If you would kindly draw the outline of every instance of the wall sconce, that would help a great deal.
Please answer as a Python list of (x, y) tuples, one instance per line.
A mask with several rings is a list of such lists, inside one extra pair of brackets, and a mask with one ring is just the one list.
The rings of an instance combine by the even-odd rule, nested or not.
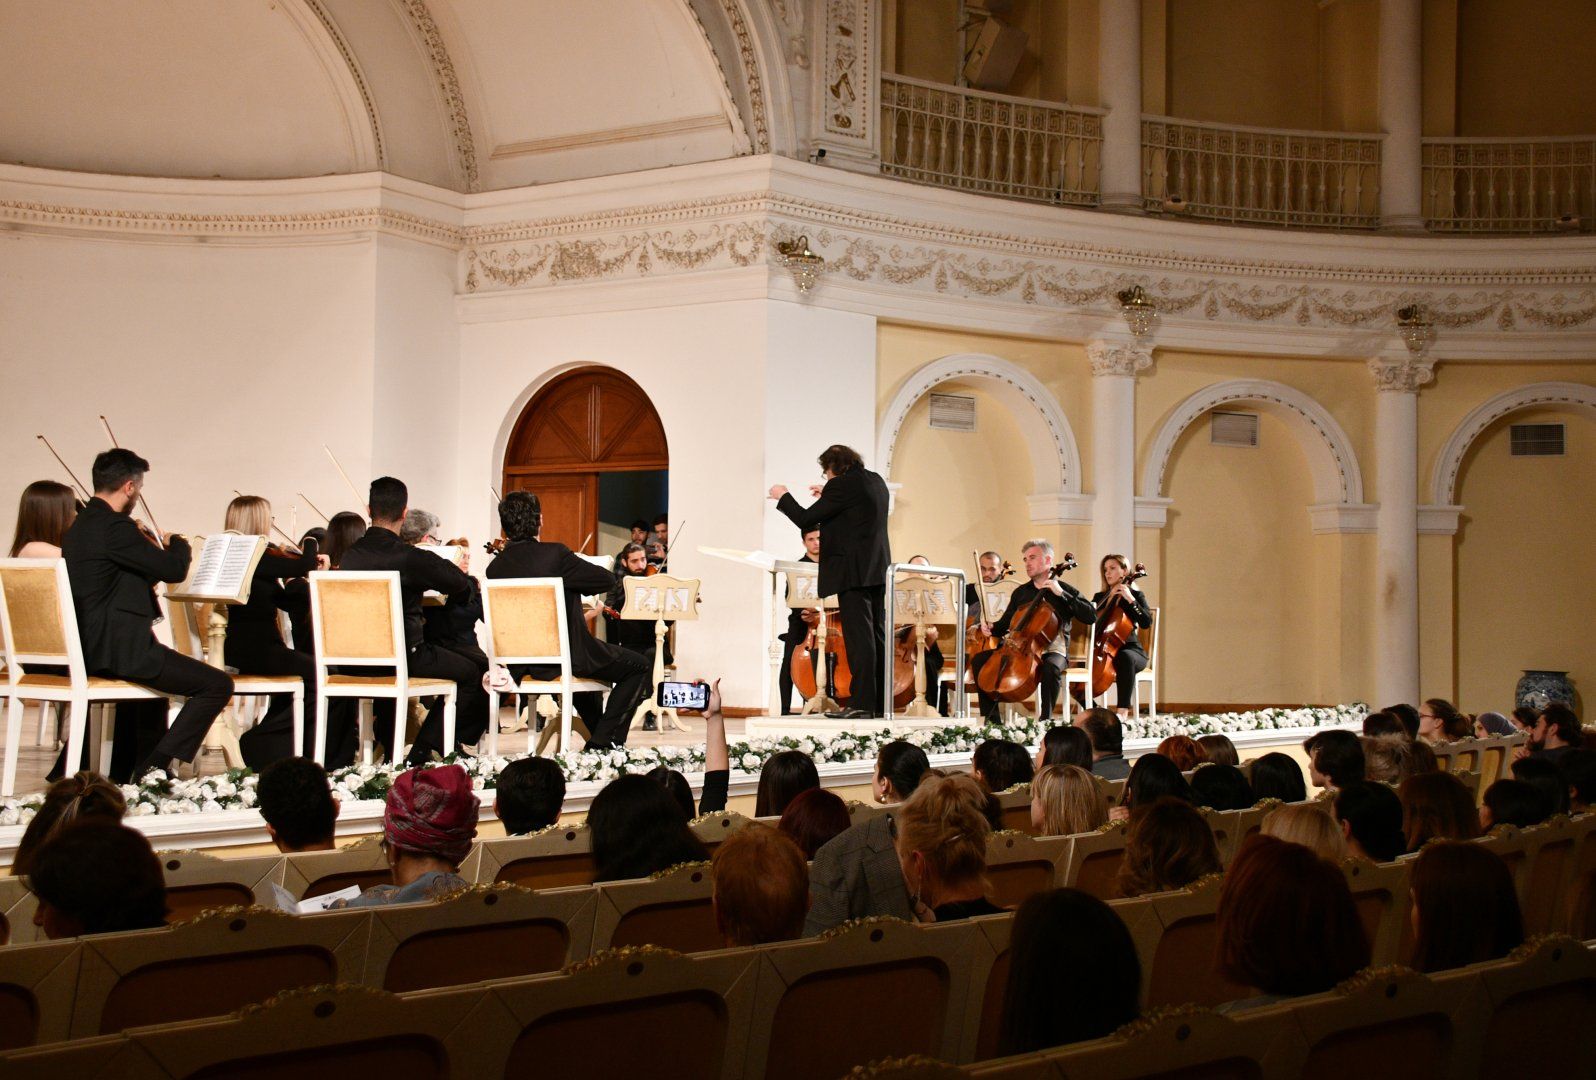
[(1147, 296), (1142, 286), (1136, 285), (1117, 294), (1120, 310), (1133, 336), (1139, 338), (1149, 331), (1157, 314), (1156, 306)]
[(1401, 337), (1409, 351), (1416, 356), (1423, 354), (1434, 340), (1435, 332), (1426, 307), (1421, 304), (1412, 304), (1397, 310), (1397, 323)]
[(825, 260), (809, 248), (809, 243), (806, 235), (801, 235), (794, 240), (778, 242), (776, 248), (782, 266), (790, 272), (800, 293), (805, 294), (813, 287), (825, 266)]

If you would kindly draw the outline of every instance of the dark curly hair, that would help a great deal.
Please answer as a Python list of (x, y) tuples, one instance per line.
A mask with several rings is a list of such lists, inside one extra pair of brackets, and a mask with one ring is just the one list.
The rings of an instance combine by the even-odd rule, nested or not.
[(512, 541), (536, 540), (541, 528), (541, 506), (537, 496), (529, 492), (515, 491), (506, 495), (499, 504), (499, 514), (501, 525), (506, 537)]

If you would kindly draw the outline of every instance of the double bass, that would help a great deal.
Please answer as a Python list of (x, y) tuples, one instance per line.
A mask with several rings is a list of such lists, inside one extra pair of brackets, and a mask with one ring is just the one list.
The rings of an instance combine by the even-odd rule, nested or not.
[[(1094, 698), (1104, 694), (1115, 685), (1116, 676), (1114, 660), (1118, 652), (1137, 632), (1137, 626), (1131, 617), (1124, 600), (1116, 596), (1109, 599), (1098, 613), (1095, 628), (1095, 642), (1092, 660), (1092, 694)], [(1128, 587), (1134, 582), (1147, 576), (1146, 566), (1138, 561), (1120, 582)]]
[[(810, 610), (802, 614), (806, 622), (814, 619), (807, 637), (793, 650), (789, 670), (793, 683), (807, 703), (822, 691), (840, 706), (845, 708), (851, 697), (851, 675), (843, 635), (829, 627), (829, 619), (823, 619)], [(824, 685), (820, 684), (819, 677), (824, 677)]]
[[(1010, 620), (1010, 628), (993, 656), (983, 664), (976, 678), (979, 691), (1001, 702), (1025, 701), (1035, 694), (1039, 683), (1042, 654), (1063, 628), (1057, 613), (1047, 601), (1045, 592), (1039, 592)], [(1072, 553), (1067, 552), (1049, 571), (1049, 576), (1056, 579), (1079, 565)]]

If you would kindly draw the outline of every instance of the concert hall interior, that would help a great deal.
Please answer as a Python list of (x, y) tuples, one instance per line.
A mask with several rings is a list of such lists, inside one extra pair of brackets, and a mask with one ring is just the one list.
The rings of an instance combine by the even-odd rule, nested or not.
[[(946, 1063), (949, 1076), (1196, 1070), (1227, 1047), (1273, 1077), (1314, 1071), (1302, 1034), (1380, 1011), (1366, 970), (1344, 1014), (1289, 1011), (1365, 967), (1448, 1022), (1447, 1075), (1489, 1075), (1511, 1041), (1480, 1036), (1505, 985), (1566, 990), (1569, 962), (1503, 948), (1428, 967), (1435, 929), (1415, 931), (1426, 839), (1485, 847), (1510, 865), (1526, 940), (1572, 934), (1586, 1009), (1596, 980), (1596, 851), (1584, 690), (1596, 676), (1596, 499), (1596, 5), (1579, 0), (882, 0), (0, 0), (0, 531), (0, 628), (0, 869), (79, 763), (114, 783), (72, 793), (72, 810), (108, 798), (162, 858), (170, 923), (231, 903), (285, 907), (355, 884), (356, 909), (274, 921), (263, 949), (324, 918), (373, 943), (391, 900), (431, 874), (558, 929), (561, 945), (482, 936), (472, 950), (553, 953), (518, 970), (475, 959), (444, 981), (450, 948), (364, 945), (295, 985), (364, 986), (398, 995), (337, 998), (346, 1018), (294, 1047), (355, 1045), (360, 1025), (434, 1044), (446, 1069), (655, 1067), (662, 1075), (823, 1076), (911, 1053)], [(237, 951), (205, 920), (180, 950), (106, 945), (28, 891), (22, 864), (0, 887), (0, 1067), (103, 1076), (288, 1068), (272, 1048), (316, 1003), (279, 998), (279, 1017), (145, 1008), (182, 980), (124, 981), (137, 964)], [(1224, 917), (1241, 864), (1298, 881), (1364, 853), (1390, 903), (1375, 914), (1348, 870), (1368, 946), (1340, 978), (1286, 990), (1169, 928)], [(793, 952), (722, 920), (704, 945), (632, 907), (709, 912), (724, 842), (774, 882), (783, 767), (847, 801), (852, 878), (824, 893), (815, 846)], [(1111, 902), (1140, 956), (1129, 993), (1149, 1044), (1056, 1034), (1003, 998), (1030, 969), (1007, 951), (1041, 919), (1110, 919), (1076, 894)], [(792, 1017), (832, 1022), (804, 985), (875, 998), (900, 991), (810, 947), (854, 917), (986, 926), (931, 943), (887, 924), (883, 964), (941, 964), (944, 1018), (916, 988), (881, 1021), (901, 1037), (808, 1047)], [(665, 944), (703, 961), (689, 972), (647, 952), (649, 994), (680, 983), (698, 1003), (638, 1020), (678, 1066), (567, 1047), (599, 1033), (562, 1020), (536, 1039), (499, 1032), (570, 999), (613, 1005), (628, 995), (606, 949)], [(260, 772), (294, 757), (320, 759), (339, 802), (328, 843), (371, 841), (319, 881), (263, 817)], [(986, 822), (965, 891), (905, 847), (913, 800)], [(1171, 797), (1202, 807), (1192, 873), (1176, 881), (1124, 852)], [(1401, 843), (1382, 859), (1353, 830), (1335, 755), (1355, 751), (1370, 805), (1402, 802)], [(611, 878), (597, 838), (608, 796), (660, 855)], [(1269, 798), (1309, 807), (1334, 836), (1306, 869), (1252, 834), (1308, 845)], [(495, 793), (553, 778), (564, 796), (528, 840)], [(628, 778), (657, 770), (692, 832), (654, 835)], [(1425, 775), (1461, 779), (1468, 829), (1421, 828)], [(1159, 1007), (1185, 1005), (1169, 943), (1201, 969), (1193, 1042), (1157, 1025)], [(465, 1041), (450, 1025), (508, 978), (491, 1034)], [(465, 840), (423, 868), (394, 817)], [(1095, 815), (1065, 815), (1062, 767), (1074, 739)], [(661, 682), (716, 685), (706, 710), (670, 706)], [(1076, 1042), (1030, 1074), (982, 1060)], [(1246, 773), (1238, 806), (1202, 801), (1228, 764)], [(1522, 825), (1510, 801), (1538, 782), (1562, 793)], [(677, 1048), (661, 1031), (702, 1032), (709, 1000), (721, 1042)], [(489, 919), (391, 924), (395, 942)], [(221, 568), (224, 530), (265, 537)], [(1035, 937), (1063, 965), (1115, 961)], [(1124, 771), (1171, 771), (1137, 802)], [(1295, 770), (1296, 787), (1259, 784), (1262, 760)], [(4, 1034), (16, 987), (33, 1036)], [(716, 853), (690, 883), (664, 872)], [(360, 674), (389, 699), (357, 706)]]

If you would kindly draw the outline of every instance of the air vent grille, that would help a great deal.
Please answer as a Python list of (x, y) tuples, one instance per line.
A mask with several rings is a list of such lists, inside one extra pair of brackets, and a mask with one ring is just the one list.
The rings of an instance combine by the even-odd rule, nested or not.
[(932, 392), (929, 396), (930, 427), (940, 429), (971, 432), (976, 431), (976, 400), (973, 396)]
[(1512, 456), (1561, 456), (1565, 454), (1565, 426), (1561, 423), (1528, 423), (1510, 425), (1510, 444)]
[(1254, 448), (1258, 447), (1258, 415), (1253, 413), (1231, 412), (1215, 410), (1210, 415), (1211, 444), (1215, 445), (1235, 447)]

